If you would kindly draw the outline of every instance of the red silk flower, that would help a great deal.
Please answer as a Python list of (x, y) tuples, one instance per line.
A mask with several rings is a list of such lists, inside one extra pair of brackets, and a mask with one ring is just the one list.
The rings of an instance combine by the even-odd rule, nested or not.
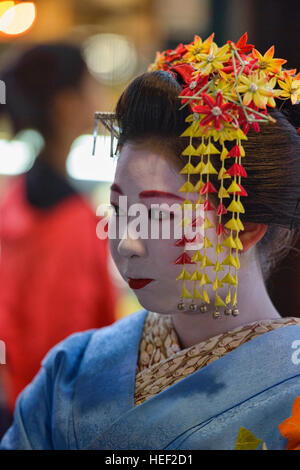
[(252, 51), (255, 46), (251, 44), (247, 44), (248, 36), (247, 32), (245, 32), (241, 37), (236, 44), (232, 41), (228, 41), (226, 42), (232, 45), (237, 49), (239, 53), (247, 53)]
[(223, 94), (219, 91), (216, 96), (215, 100), (210, 96), (204, 93), (201, 94), (201, 96), (205, 105), (199, 105), (194, 107), (193, 110), (194, 111), (201, 114), (207, 114), (200, 122), (200, 126), (204, 126), (209, 124), (212, 120), (217, 131), (221, 129), (222, 121), (231, 122), (232, 118), (227, 112), (228, 110), (233, 108), (231, 103), (223, 104)]

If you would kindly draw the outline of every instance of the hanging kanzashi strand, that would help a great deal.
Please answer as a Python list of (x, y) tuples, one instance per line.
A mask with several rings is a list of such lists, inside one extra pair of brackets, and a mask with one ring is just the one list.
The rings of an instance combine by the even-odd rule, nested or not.
[[(180, 137), (190, 140), (182, 155), (189, 159), (180, 173), (187, 176), (187, 180), (179, 190), (185, 193), (186, 197), (182, 207), (187, 204), (193, 207), (190, 194), (198, 193), (197, 205), (202, 205), (203, 223), (198, 227), (196, 219), (185, 217), (182, 222), (184, 228), (193, 227), (199, 228), (202, 238), (202, 248), (196, 250), (190, 257), (185, 246), (193, 241), (184, 236), (175, 245), (183, 247), (183, 253), (175, 260), (175, 264), (182, 264), (182, 270), (176, 279), (182, 283), (181, 297), (178, 306), (178, 310), (194, 312), (199, 308), (202, 313), (206, 312), (213, 291), (215, 297), (213, 316), (219, 319), (223, 307), (225, 315), (238, 315), (238, 271), (240, 267), (240, 253), (244, 250), (239, 234), (245, 229), (240, 216), (245, 214), (245, 208), (240, 198), (248, 196), (241, 179), (247, 177), (247, 173), (242, 163), (245, 153), (242, 142), (247, 139), (248, 132), (251, 128), (256, 132), (260, 132), (260, 123), (275, 122), (268, 112), (268, 107), (276, 107), (275, 98), (290, 99), (294, 105), (300, 98), (300, 74), (296, 74), (295, 70), (285, 70), (281, 67), (287, 62), (283, 59), (274, 58), (274, 49), (273, 45), (263, 56), (252, 44), (247, 44), (247, 32), (236, 43), (229, 41), (220, 48), (214, 41), (214, 33), (203, 41), (197, 34), (191, 43), (186, 45), (179, 44), (176, 49), (157, 53), (155, 61), (148, 70), (165, 70), (172, 74), (176, 80), (180, 76), (183, 83), (178, 111), (188, 107), (191, 113), (186, 119), (188, 126)], [(192, 163), (192, 157), (199, 157), (199, 162), (195, 167)], [(214, 246), (212, 234), (215, 229), (217, 241)], [(209, 254), (214, 250), (214, 258)], [(211, 278), (214, 270), (214, 282)], [(195, 182), (198, 174), (200, 179)]]

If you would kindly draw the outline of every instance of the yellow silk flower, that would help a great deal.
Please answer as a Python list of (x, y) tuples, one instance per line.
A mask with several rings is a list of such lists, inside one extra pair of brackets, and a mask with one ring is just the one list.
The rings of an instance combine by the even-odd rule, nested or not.
[(266, 88), (267, 82), (267, 78), (263, 75), (259, 75), (256, 73), (248, 77), (242, 75), (238, 78), (240, 83), (236, 89), (238, 93), (244, 93), (243, 98), (243, 105), (247, 106), (253, 101), (256, 106), (260, 108), (265, 108), (267, 103), (270, 96), (274, 96), (271, 90)]
[(194, 41), (189, 45), (185, 45), (186, 48), (188, 52), (184, 55), (184, 59), (188, 62), (196, 62), (200, 61), (199, 54), (204, 53), (208, 53), (209, 50), (211, 46), (214, 36), (214, 34), (212, 34), (204, 41), (203, 42), (201, 37), (197, 35), (194, 36)]
[(291, 77), (290, 75), (286, 75), (285, 80), (285, 81), (278, 80), (278, 84), (283, 90), (281, 93), (281, 98), (285, 98), (289, 99), (290, 98), (293, 105), (296, 104), (297, 100), (300, 100), (300, 73), (299, 75), (298, 73), (296, 77)]
[(224, 67), (224, 63), (230, 59), (231, 55), (227, 53), (230, 45), (226, 44), (219, 49), (216, 43), (212, 43), (208, 53), (202, 53), (197, 56), (201, 62), (194, 64), (196, 70), (203, 75), (208, 75), (213, 72), (221, 69)]
[(252, 54), (254, 58), (258, 59), (257, 66), (258, 64), (258, 69), (263, 71), (265, 72), (280, 73), (281, 69), (281, 66), (287, 62), (286, 60), (277, 58), (274, 58), (274, 50), (275, 52), (274, 46), (271, 46), (268, 50), (263, 57), (260, 52), (255, 49), (253, 49)]

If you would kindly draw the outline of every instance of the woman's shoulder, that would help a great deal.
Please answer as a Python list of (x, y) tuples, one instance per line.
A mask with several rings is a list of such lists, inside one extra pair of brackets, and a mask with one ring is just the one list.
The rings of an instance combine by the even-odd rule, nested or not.
[(97, 329), (92, 329), (81, 332), (74, 333), (60, 342), (47, 353), (42, 362), (43, 369), (55, 369), (63, 367), (64, 371), (77, 371), (82, 362), (89, 363), (95, 360), (101, 360), (105, 361), (105, 358), (121, 352), (124, 347), (130, 347), (130, 344), (134, 344), (140, 340), (147, 311), (142, 309), (123, 318), (108, 326)]
[[(19, 396), (16, 405), (14, 423), (3, 438), (0, 445), (0, 449), (39, 449), (68, 448), (69, 428), (69, 418), (74, 407), (89, 405), (91, 396), (95, 390), (101, 391), (106, 383), (110, 383), (111, 373), (117, 378), (123, 370), (127, 374), (130, 366), (134, 372), (136, 354), (147, 311), (142, 309), (106, 327), (79, 332), (69, 336), (49, 351), (42, 362), (42, 368), (32, 381)], [(52, 431), (50, 423), (56, 423)], [(35, 418), (31, 419), (34, 414)]]

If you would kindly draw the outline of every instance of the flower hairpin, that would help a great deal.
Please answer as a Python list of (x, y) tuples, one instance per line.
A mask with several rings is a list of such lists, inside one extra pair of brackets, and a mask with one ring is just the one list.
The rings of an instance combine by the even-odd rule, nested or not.
[(114, 157), (113, 146), (114, 137), (115, 138), (119, 139), (120, 132), (118, 128), (115, 123), (116, 118), (116, 114), (111, 112), (95, 112), (94, 119), (95, 117), (95, 122), (93, 136), (93, 146), (92, 155), (95, 155), (96, 146), (96, 142), (99, 130), (99, 122), (101, 122), (105, 128), (109, 131), (111, 137), (110, 144), (110, 155), (112, 159)]

